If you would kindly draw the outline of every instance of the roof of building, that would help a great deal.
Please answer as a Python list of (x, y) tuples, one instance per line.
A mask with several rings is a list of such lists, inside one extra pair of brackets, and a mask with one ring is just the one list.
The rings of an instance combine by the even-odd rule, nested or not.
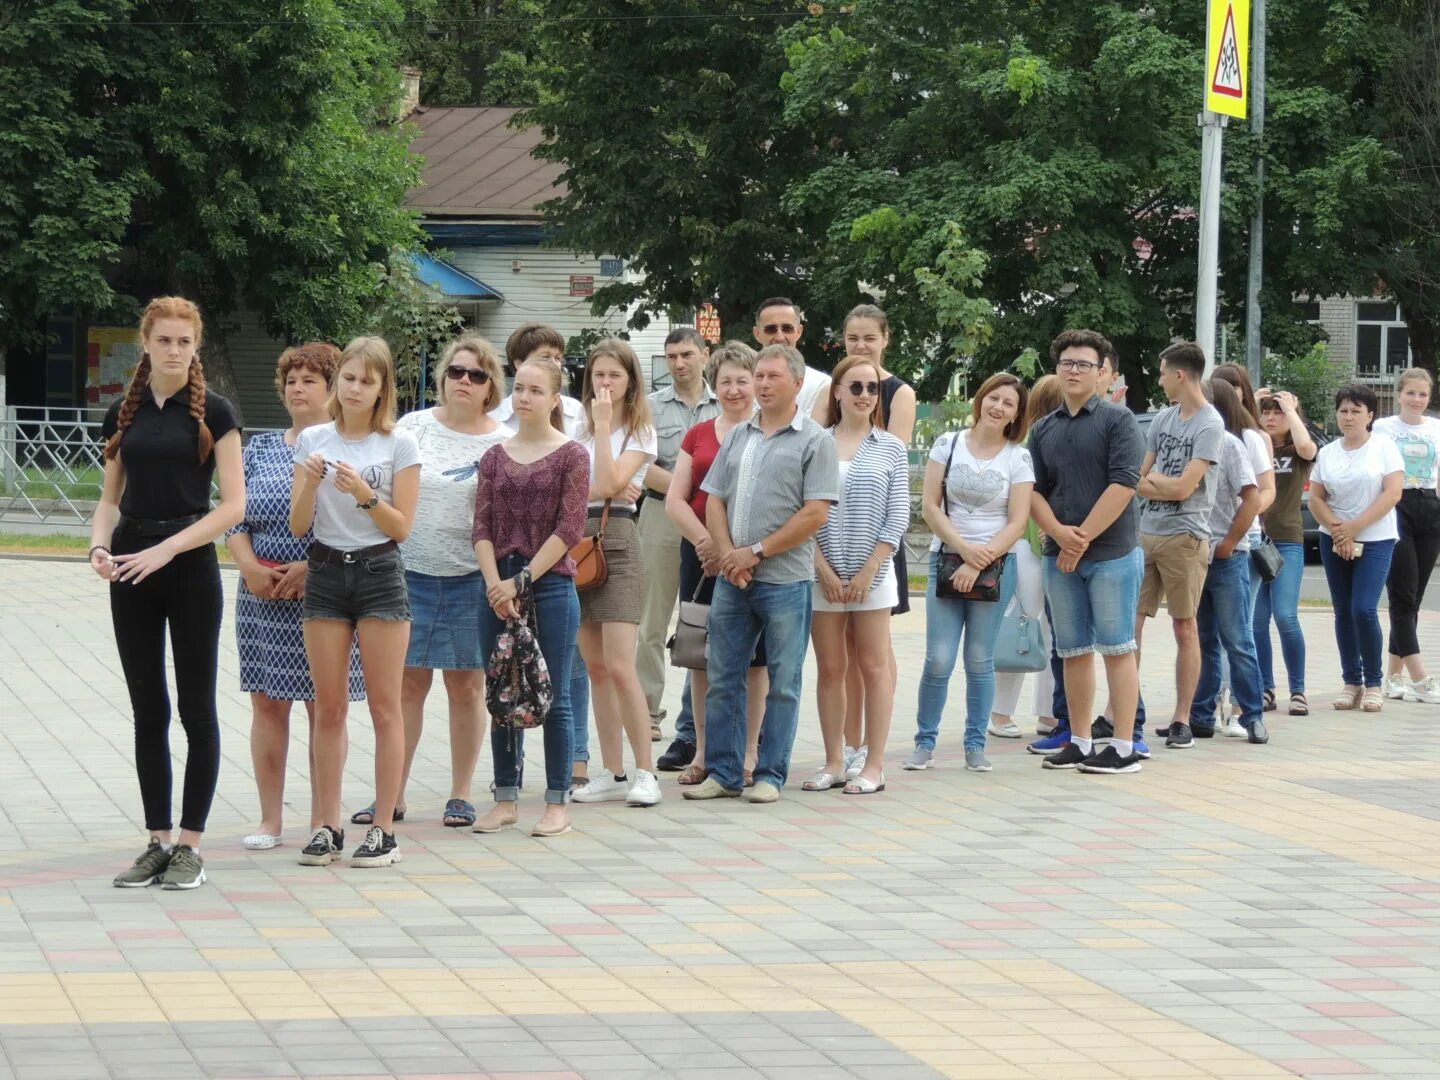
[(417, 110), (408, 118), (422, 130), (410, 148), (425, 159), (421, 185), (409, 194), (406, 204), (429, 215), (504, 218), (540, 218), (536, 205), (565, 191), (559, 180), (563, 165), (534, 158), (532, 151), (541, 141), (540, 129), (532, 127), (518, 129), (508, 126), (517, 109), (497, 107), (428, 107)]

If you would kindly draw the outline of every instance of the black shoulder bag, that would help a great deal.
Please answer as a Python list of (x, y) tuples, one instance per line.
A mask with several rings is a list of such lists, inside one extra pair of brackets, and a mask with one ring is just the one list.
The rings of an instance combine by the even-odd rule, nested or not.
[[(946, 551), (942, 542), (935, 586), (937, 599), (968, 600), (982, 602), (998, 602), (1005, 558), (1002, 554), (989, 565), (980, 571), (972, 588), (964, 592), (958, 591), (953, 584), (953, 578), (965, 561), (958, 553)], [(949, 518), (948, 495), (948, 477), (953, 460), (955, 445), (963, 435), (963, 431), (955, 431), (942, 479), (942, 503), (947, 519)]]

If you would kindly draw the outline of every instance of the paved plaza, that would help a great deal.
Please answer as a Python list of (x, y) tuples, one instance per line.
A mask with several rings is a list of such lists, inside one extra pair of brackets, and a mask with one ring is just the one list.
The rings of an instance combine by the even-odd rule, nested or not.
[[(992, 774), (968, 774), (959, 766), (964, 675), (955, 678), (936, 771), (904, 774), (925, 632), (923, 609), (894, 622), (901, 677), (886, 793), (866, 798), (800, 793), (797, 781), (820, 761), (810, 676), (792, 783), (777, 806), (684, 803), (669, 776), (661, 807), (576, 806), (574, 834), (547, 843), (518, 830), (487, 838), (441, 827), (449, 765), (443, 696), (437, 685), (400, 835), (406, 861), (390, 871), (297, 866), (308, 815), (301, 710), (296, 710), (286, 847), (251, 854), (239, 842), (256, 825), (246, 698), (238, 690), (232, 625), (223, 630), (220, 686), (225, 765), (204, 852), (212, 883), (194, 892), (113, 889), (109, 879), (139, 852), (143, 835), (128, 712), (103, 587), (83, 563), (0, 560), (0, 1079), (392, 1077), (738, 1080), (1099, 1078), (1440, 1077), (1440, 707), (1389, 703), (1380, 719), (1334, 713), (1325, 706), (1339, 679), (1328, 611), (1305, 610), (1314, 717), (1270, 716), (1270, 746), (1220, 739), (1178, 752), (1158, 747), (1142, 774), (1116, 778), (1044, 772), (1019, 742), (991, 741)], [(1144, 688), (1156, 714), (1168, 713), (1171, 649), (1163, 618), (1149, 632)], [(354, 709), (347, 806), (369, 801), (372, 756), (364, 706)], [(1421, 640), (1440, 644), (1440, 614), (1424, 614)], [(522, 825), (540, 812), (534, 780), (521, 805)], [(482, 799), (490, 778), (488, 748), (475, 786)]]

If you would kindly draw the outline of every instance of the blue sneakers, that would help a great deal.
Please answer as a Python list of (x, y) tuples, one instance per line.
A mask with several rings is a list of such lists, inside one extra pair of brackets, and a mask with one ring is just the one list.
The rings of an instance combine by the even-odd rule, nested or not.
[(1050, 734), (1028, 744), (1026, 748), (1029, 753), (1040, 755), (1049, 755), (1057, 752), (1070, 744), (1071, 738), (1071, 731), (1068, 724), (1062, 724)]

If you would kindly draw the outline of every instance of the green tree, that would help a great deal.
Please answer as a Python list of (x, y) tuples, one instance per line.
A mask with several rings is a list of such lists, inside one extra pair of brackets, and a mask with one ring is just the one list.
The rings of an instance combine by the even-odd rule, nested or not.
[(422, 71), (422, 104), (440, 106), (499, 105), (515, 106), (535, 103), (539, 89), (528, 79), (535, 22), (545, 8), (538, 0), (408, 0), (403, 62)]

